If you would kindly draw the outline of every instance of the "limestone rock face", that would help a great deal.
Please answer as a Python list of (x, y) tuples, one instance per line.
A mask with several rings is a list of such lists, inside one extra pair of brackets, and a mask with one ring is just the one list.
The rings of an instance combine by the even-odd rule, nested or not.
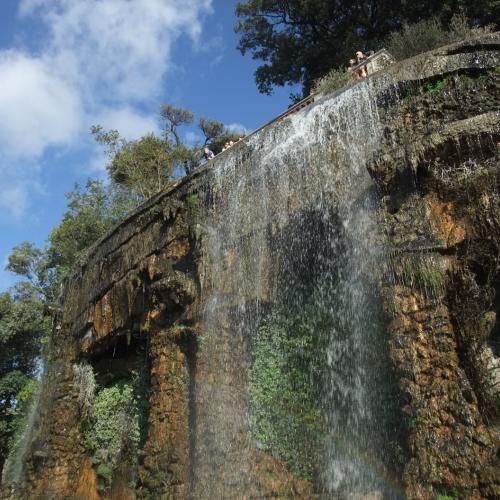
[(499, 326), (497, 322), (499, 287), (500, 217), (499, 193), (500, 173), (499, 113), (500, 105), (499, 74), (498, 67), (489, 73), (463, 73), (443, 75), (423, 85), (424, 93), (415, 92), (416, 86), (407, 84), (401, 104), (387, 112), (392, 116), (384, 131), (384, 145), (369, 167), (383, 193), (381, 215), (393, 255), (391, 260), (393, 283), (385, 282), (385, 302), (389, 318), (390, 352), (397, 373), (405, 418), (408, 460), (404, 467), (404, 480), (411, 498), (432, 498), (435, 492), (455, 492), (459, 497), (494, 498), (499, 495), (499, 464), (495, 451), (499, 445), (498, 422)]
[[(221, 164), (242, 165), (240, 173), (252, 183), (252, 162), (259, 158), (261, 138), (279, 134), (280, 123), (276, 122), (147, 202), (84, 254), (64, 288), (61, 311), (55, 319), (39, 401), (17, 472), (5, 475), (4, 498), (84, 499), (111, 498), (330, 498), (322, 489), (292, 473), (283, 460), (248, 437), (248, 367), (251, 362), (252, 340), (241, 337), (237, 318), (271, 301), (280, 263), (271, 257), (247, 263), (250, 276), (258, 264), (260, 276), (252, 297), (241, 284), (224, 280), (241, 264), (241, 255), (228, 245), (219, 256), (208, 250), (207, 240), (217, 238), (209, 216), (232, 208), (225, 194), (216, 188)], [(389, 354), (390, 369), (397, 382), (396, 411), (398, 417), (390, 438), (395, 444), (386, 474), (408, 498), (429, 499), (448, 494), (460, 498), (500, 498), (500, 465), (498, 461), (500, 306), (500, 37), (496, 34), (450, 46), (392, 66), (360, 84), (370, 86), (382, 133), (363, 166), (368, 182), (351, 188), (376, 193), (375, 215), (386, 255), (376, 278), (387, 327), (383, 335)], [(95, 462), (85, 436), (85, 391), (82, 375), (90, 365), (101, 387), (144, 374), (141, 434), (134, 456), (120, 459), (112, 475)], [(306, 191), (288, 193), (285, 203), (289, 214), (298, 213), (322, 194), (321, 179), (311, 178)], [(247, 227), (236, 228), (239, 240), (249, 239), (264, 226), (267, 240), (277, 241), (281, 222), (250, 219)], [(341, 144), (335, 134), (326, 135), (325, 150), (335, 166)], [(335, 94), (313, 104), (335, 112), (342, 95)], [(218, 321), (216, 331), (207, 329), (206, 312), (209, 305)], [(259, 195), (259, 191), (238, 193), (243, 203), (252, 204)], [(238, 418), (214, 414), (211, 398)], [(230, 438), (217, 436), (217, 421), (227, 428)], [(211, 261), (218, 257), (220, 274), (215, 277)], [(221, 438), (229, 440), (223, 452), (215, 445)], [(217, 482), (215, 472), (234, 467)], [(265, 193), (274, 201), (282, 193)], [(381, 496), (376, 491), (367, 493), (365, 498)]]

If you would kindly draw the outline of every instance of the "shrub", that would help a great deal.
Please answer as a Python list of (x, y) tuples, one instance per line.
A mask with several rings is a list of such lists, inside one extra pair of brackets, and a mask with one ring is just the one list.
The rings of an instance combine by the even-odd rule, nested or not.
[(118, 381), (109, 387), (104, 388), (97, 392), (94, 400), (91, 419), (84, 423), (83, 436), (87, 448), (93, 451), (93, 460), (97, 467), (98, 476), (104, 480), (104, 487), (110, 486), (112, 474), (119, 462), (125, 460), (134, 461), (141, 437), (139, 422), (139, 412), (137, 399), (135, 398), (133, 385), (125, 381)]
[(448, 28), (445, 28), (441, 22), (436, 16), (413, 24), (404, 23), (399, 31), (393, 32), (385, 39), (384, 45), (387, 49), (396, 59), (401, 60), (451, 43), (481, 35), (493, 31), (490, 27), (479, 28), (477, 27), (471, 27), (467, 17), (462, 13), (453, 15)]
[(321, 397), (321, 367), (324, 362), (325, 350), (322, 346), (322, 331), (325, 327), (325, 317), (313, 303), (309, 302), (298, 312), (271, 315), (264, 320), (258, 331), (254, 347), (254, 361), (250, 371), (250, 417), (253, 436), (263, 447), (279, 458), (287, 462), (292, 472), (306, 479), (311, 479), (318, 465), (320, 443), (325, 431), (325, 424), (320, 407)]
[(85, 420), (92, 419), (93, 408), (96, 386), (95, 379), (92, 367), (87, 363), (83, 362), (74, 366), (75, 382), (78, 388), (78, 402), (81, 416)]
[(397, 281), (409, 287), (414, 288), (424, 294), (429, 298), (436, 298), (442, 294), (446, 286), (446, 282), (447, 278), (445, 270), (441, 267), (441, 263), (434, 259), (433, 255), (419, 254), (414, 254), (404, 255), (394, 260), (394, 269)]
[(35, 403), (39, 385), (39, 381), (31, 378), (16, 396), (16, 404), (12, 426), (14, 433), (12, 437), (10, 445), (12, 448), (16, 448), (22, 440), (29, 418), (30, 410)]
[(341, 67), (339, 68), (334, 68), (331, 70), (324, 76), (316, 80), (314, 88), (314, 93), (327, 93), (332, 92), (341, 88), (347, 85), (353, 81), (353, 74), (348, 72), (345, 68)]
[(449, 84), (448, 80), (449, 79), (445, 78), (439, 80), (434, 83), (428, 83), (424, 88), (425, 92), (429, 93), (440, 92), (446, 90)]

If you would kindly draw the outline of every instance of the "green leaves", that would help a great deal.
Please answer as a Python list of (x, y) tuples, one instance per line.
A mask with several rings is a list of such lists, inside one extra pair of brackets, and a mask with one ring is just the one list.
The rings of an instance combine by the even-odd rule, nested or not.
[(124, 141), (122, 147), (117, 151), (112, 160), (108, 165), (108, 171), (111, 179), (116, 183), (136, 191), (144, 200), (165, 188), (169, 184), (172, 173), (174, 160), (170, 144), (151, 133), (136, 141)]
[[(466, 0), (437, 2), (429, 0), (418, 2), (403, 0), (342, 0), (334, 2), (330, 0), (249, 0), (237, 4), (235, 13), (239, 20), (234, 30), (240, 37), (238, 48), (242, 54), (251, 53), (253, 58), (262, 61), (255, 74), (255, 80), (260, 92), (270, 94), (275, 86), (301, 84), (304, 97), (308, 95), (314, 82), (333, 68), (346, 67), (348, 59), (358, 50), (378, 50), (389, 33), (398, 31), (405, 25), (436, 17), (438, 23), (448, 24), (453, 15), (462, 11), (475, 24), (497, 23), (500, 16), (500, 4), (495, 0), (479, 0), (472, 2)], [(425, 41), (414, 38), (409, 40), (409, 48)]]
[[(136, 463), (138, 449), (141, 444), (141, 424), (144, 425), (143, 404), (139, 391), (140, 379), (134, 380), (116, 380), (108, 387), (104, 387), (97, 391), (93, 400), (88, 402), (91, 406), (90, 411), (85, 413), (82, 422), (82, 431), (85, 445), (92, 454), (94, 463), (97, 467), (97, 473), (100, 480), (100, 486), (103, 491), (111, 485), (114, 471), (125, 462)], [(79, 383), (85, 383), (94, 386), (93, 374), (91, 366), (85, 366), (80, 368), (86, 377), (80, 378)], [(85, 387), (81, 387), (81, 392), (88, 392)], [(142, 393), (142, 398), (146, 397)]]
[(258, 331), (253, 353), (254, 360), (250, 372), (250, 411), (253, 436), (264, 447), (280, 458), (286, 461), (293, 472), (304, 478), (310, 478), (314, 475), (319, 457), (319, 446), (325, 429), (325, 425), (321, 410), (321, 365), (325, 362), (324, 331), (328, 326), (328, 320), (312, 298), (298, 310), (289, 310), (281, 314), (271, 315), (265, 319)]
[(86, 430), (84, 434), (85, 441), (88, 447), (93, 450), (98, 459), (102, 461), (112, 468), (116, 466), (122, 450), (126, 444), (136, 446), (138, 445), (140, 436), (138, 418), (132, 385), (125, 382), (120, 382), (109, 387), (101, 389), (97, 394), (94, 401), (92, 423)]
[(35, 280), (38, 273), (41, 259), (42, 259), (43, 253), (32, 244), (28, 242), (24, 242), (14, 247), (12, 254), (8, 258), (8, 262), (6, 269), (11, 271), (17, 274), (26, 276), (31, 281)]
[(49, 246), (47, 250), (49, 265), (57, 273), (57, 282), (60, 283), (68, 275), (71, 268), (82, 251), (87, 248), (104, 234), (119, 218), (111, 216), (111, 208), (113, 204), (113, 197), (102, 181), (89, 180), (84, 189), (76, 183), (75, 190), (67, 195), (68, 203), (68, 209), (65, 213), (61, 222), (49, 235)]

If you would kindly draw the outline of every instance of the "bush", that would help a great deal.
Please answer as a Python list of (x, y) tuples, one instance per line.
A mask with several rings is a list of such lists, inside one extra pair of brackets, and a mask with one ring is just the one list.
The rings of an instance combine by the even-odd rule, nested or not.
[(321, 398), (321, 367), (324, 362), (325, 350), (322, 345), (325, 317), (311, 301), (298, 312), (271, 315), (265, 319), (258, 331), (254, 347), (254, 361), (250, 370), (250, 417), (253, 436), (263, 447), (282, 460), (286, 461), (292, 472), (305, 479), (311, 479), (318, 467), (319, 449), (325, 430), (325, 424), (320, 406)]
[(23, 457), (26, 451), (26, 447), (30, 440), (35, 406), (38, 400), (38, 395), (39, 381), (35, 379), (30, 379), (18, 393), (15, 398), (15, 408), (10, 413), (8, 421), (0, 421), (0, 434), (3, 440), (7, 436), (8, 441), (7, 445), (8, 455), (3, 471), (3, 479), (7, 482), (15, 482), (19, 481), (23, 468)]
[(140, 433), (138, 404), (134, 394), (133, 384), (123, 381), (119, 381), (108, 387), (104, 388), (97, 392), (94, 400), (91, 419), (84, 423), (83, 435), (87, 449), (93, 450), (93, 460), (97, 467), (98, 474), (104, 481), (104, 487), (110, 486), (112, 471), (116, 469), (119, 462), (125, 460), (134, 461), (140, 440)]
[(327, 93), (332, 92), (341, 88), (345, 86), (354, 81), (353, 78), (353, 73), (348, 72), (346, 68), (340, 67), (342, 68), (335, 68), (331, 70), (324, 76), (316, 80), (314, 88), (314, 93)]
[(35, 379), (30, 379), (19, 392), (16, 397), (16, 406), (13, 415), (12, 429), (14, 433), (10, 445), (13, 449), (22, 440), (28, 421), (30, 410), (35, 402), (39, 385), (39, 381)]
[(92, 418), (93, 408), (96, 386), (96, 384), (92, 366), (87, 363), (83, 362), (74, 366), (75, 380), (75, 384), (79, 387), (78, 402), (81, 416), (83, 420), (88, 420)]
[(479, 28), (477, 27), (471, 27), (467, 17), (462, 13), (453, 15), (448, 28), (445, 28), (439, 19), (435, 17), (412, 24), (404, 23), (399, 31), (391, 33), (384, 41), (384, 45), (387, 49), (396, 59), (401, 60), (451, 43), (481, 35), (493, 31), (490, 27)]

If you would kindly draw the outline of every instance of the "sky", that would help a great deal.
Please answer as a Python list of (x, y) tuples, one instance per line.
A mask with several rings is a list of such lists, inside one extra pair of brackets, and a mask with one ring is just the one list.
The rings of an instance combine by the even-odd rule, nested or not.
[[(90, 126), (98, 123), (106, 129), (117, 129), (126, 139), (136, 139), (149, 132), (159, 133), (158, 111), (161, 104), (168, 103), (192, 110), (197, 116), (217, 119), (230, 126), (251, 132), (287, 108), (291, 89), (277, 89), (272, 97), (259, 94), (254, 81), (254, 71), (260, 63), (236, 50), (238, 38), (233, 29), (237, 21), (234, 12), (236, 0), (0, 0), (0, 292), (13, 284), (17, 278), (3, 269), (14, 245), (27, 240), (42, 248), (52, 228), (58, 224), (66, 208), (65, 194), (73, 189), (76, 182), (84, 185), (88, 178), (105, 178), (106, 157), (89, 133)], [(196, 129), (184, 131), (186, 141), (197, 141)]]

